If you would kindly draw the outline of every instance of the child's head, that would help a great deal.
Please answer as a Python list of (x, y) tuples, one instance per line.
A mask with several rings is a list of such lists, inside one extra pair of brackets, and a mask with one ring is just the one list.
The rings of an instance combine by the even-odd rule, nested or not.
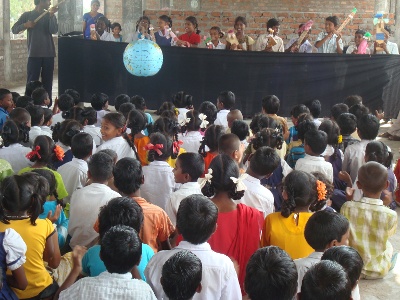
[(136, 109), (143, 111), (145, 111), (147, 108), (145, 100), (142, 96), (136, 95), (132, 97), (131, 98), (130, 102), (135, 105)]
[(32, 95), (32, 93), (35, 89), (43, 87), (43, 84), (39, 81), (31, 81), (26, 84), (25, 95), (26, 96), (31, 97)]
[(114, 184), (121, 194), (128, 196), (130, 196), (139, 190), (140, 186), (142, 185), (144, 180), (143, 176), (141, 163), (138, 160), (131, 158), (126, 157), (119, 160), (116, 164), (113, 170)]
[(188, 152), (189, 153), (183, 153), (179, 155), (176, 161), (173, 171), (176, 183), (197, 182), (198, 178), (203, 174), (204, 170), (204, 160), (201, 154)]
[(50, 137), (42, 135), (38, 135), (35, 140), (32, 147), (33, 150), (27, 155), (28, 159), (33, 162), (41, 162), (50, 165), (56, 161), (62, 161), (64, 154), (62, 150), (59, 146), (56, 146), (54, 142)]
[(281, 149), (284, 142), (284, 139), (281, 130), (278, 128), (272, 129), (274, 128), (264, 128), (255, 135), (252, 140), (251, 143), (252, 144), (254, 149), (256, 150), (264, 146), (270, 147), (276, 149)]
[(96, 30), (99, 35), (102, 35), (104, 32), (105, 31), (109, 32), (111, 24), (109, 20), (104, 16), (101, 16), (97, 19), (96, 24)]
[(114, 165), (114, 163), (110, 155), (103, 153), (99, 152), (92, 155), (88, 162), (88, 177), (94, 181), (92, 182), (102, 183), (107, 182), (112, 176), (113, 169)]
[(114, 165), (116, 164), (118, 160), (118, 156), (117, 152), (111, 149), (103, 149), (97, 152), (100, 153), (104, 153), (110, 156), (112, 160)]
[(274, 95), (268, 95), (262, 99), (262, 112), (265, 114), (277, 114), (279, 111), (280, 105), (280, 101), (278, 97)]
[(333, 105), (331, 109), (331, 119), (335, 120), (335, 122), (342, 113), (347, 113), (349, 112), (349, 108), (346, 104), (342, 103), (338, 103), (338, 104)]
[(21, 96), (19, 97), (18, 97), (15, 103), (15, 106), (18, 108), (25, 108), (30, 105), (33, 105), (33, 101), (31, 97), (27, 96)]
[(184, 27), (185, 25), (185, 32), (190, 34), (191, 33), (195, 32), (196, 34), (200, 34), (200, 30), (198, 30), (198, 24), (197, 20), (194, 16), (190, 16), (185, 19)]
[(85, 107), (81, 113), (81, 116), (83, 121), (82, 125), (86, 126), (87, 125), (94, 125), (97, 121), (97, 114), (96, 110), (91, 107)]
[(344, 103), (345, 104), (350, 108), (355, 105), (358, 104), (362, 104), (362, 100), (363, 100), (361, 96), (357, 95), (350, 95), (345, 98)]
[(268, 178), (275, 170), (281, 162), (281, 160), (275, 149), (268, 147), (259, 147), (251, 157), (250, 162), (250, 170), (256, 177), (261, 179), (264, 178)]
[(222, 91), (219, 95), (217, 101), (217, 108), (221, 110), (223, 109), (227, 110), (231, 110), (234, 105), (235, 105), (235, 95), (233, 92), (229, 91)]
[(260, 119), (263, 115), (260, 113), (256, 113), (258, 114), (255, 114), (250, 123), (249, 126), (252, 133), (254, 135), (260, 131), (259, 122)]
[(204, 185), (202, 189), (203, 194), (208, 197), (212, 197), (219, 193), (227, 193), (229, 198), (234, 200), (238, 200), (242, 198), (245, 191), (237, 191), (237, 184), (231, 178), (239, 178), (240, 174), (238, 164), (229, 156), (225, 154), (220, 154), (211, 161), (209, 168), (212, 170), (212, 176), (211, 180), (207, 180)]
[(391, 168), (393, 158), (393, 154), (389, 149), (383, 142), (379, 141), (372, 141), (367, 144), (365, 152), (365, 160), (366, 162), (373, 161), (377, 162), (383, 165), (387, 168)]
[(212, 26), (209, 32), (212, 41), (218, 41), (224, 37), (224, 34), (220, 28), (221, 27), (216, 26)]
[(268, 33), (269, 29), (272, 29), (273, 31), (273, 36), (278, 35), (280, 26), (280, 22), (276, 19), (274, 18), (267, 20), (267, 31)]
[(91, 98), (91, 106), (97, 111), (104, 110), (108, 108), (108, 104), (109, 98), (106, 94), (102, 93), (95, 93), (97, 94), (93, 94)]
[(183, 199), (177, 211), (177, 223), (176, 227), (180, 234), (182, 234), (184, 240), (192, 244), (198, 245), (206, 242), (215, 231), (216, 230), (218, 214), (218, 209), (216, 205), (206, 197), (200, 194), (194, 194)]
[(127, 119), (127, 126), (131, 131), (131, 135), (133, 136), (140, 133), (141, 131), (146, 129), (148, 124), (147, 123), (147, 118), (143, 111), (134, 109), (135, 110), (130, 111), (130, 112)]
[(175, 106), (171, 103), (173, 102), (166, 102), (168, 101), (162, 103), (162, 104), (156, 112), (156, 115), (160, 115), (165, 111), (171, 111), (175, 112)]
[(305, 238), (307, 242), (315, 251), (322, 252), (329, 248), (336, 246), (344, 245), (348, 245), (349, 231), (349, 222), (344, 216), (339, 213), (325, 210), (323, 210), (314, 213), (307, 222), (304, 233)]
[(44, 109), (44, 118), (43, 125), (46, 126), (50, 126), (52, 123), (53, 114), (51, 109), (45, 108)]
[(93, 148), (93, 139), (91, 135), (87, 133), (82, 132), (73, 136), (71, 140), (71, 149), (72, 153), (75, 158), (85, 160), (92, 154)]
[(258, 120), (258, 126), (259, 130), (261, 130), (265, 128), (270, 128), (274, 129), (278, 128), (279, 129), (280, 127), (280, 123), (279, 126), (275, 119), (266, 115), (261, 115)]
[(205, 132), (204, 136), (199, 149), (199, 153), (205, 157), (206, 155), (206, 151), (205, 149), (206, 145), (209, 149), (209, 152), (217, 152), (218, 150), (218, 144), (220, 137), (224, 134), (224, 130), (222, 126), (218, 125), (210, 125)]
[(15, 105), (17, 100), (21, 95), (17, 92), (11, 92), (14, 104), (15, 107)]
[(361, 166), (358, 172), (358, 179), (357, 184), (358, 188), (362, 190), (365, 196), (372, 194), (373, 195), (377, 194), (380, 195), (383, 190), (387, 188), (388, 184), (388, 172), (386, 167), (379, 163), (371, 161)]
[(342, 113), (337, 119), (337, 123), (340, 129), (340, 133), (343, 135), (350, 135), (356, 131), (357, 127), (357, 119), (353, 114), (349, 113)]
[(165, 26), (169, 26), (167, 27), (172, 28), (172, 20), (169, 16), (165, 15), (161, 15), (158, 19), (158, 25), (159, 29), (163, 31), (165, 28)]
[(208, 125), (210, 126), (213, 125), (216, 119), (218, 110), (217, 111), (217, 107), (211, 102), (209, 101), (205, 101), (201, 103), (199, 109), (198, 108), (199, 113), (201, 113), (207, 116)]
[(362, 116), (370, 113), (368, 108), (366, 107), (362, 104), (356, 104), (349, 108), (349, 113), (351, 113), (356, 116), (357, 120), (359, 120)]
[(325, 19), (325, 29), (327, 33), (329, 33), (334, 32), (339, 24), (339, 20), (337, 16), (330, 16)]
[(321, 105), (320, 101), (316, 99), (312, 101), (307, 105), (310, 111), (310, 113), (314, 119), (320, 118), (319, 117), (321, 113)]
[(354, 41), (356, 46), (358, 47), (363, 39), (364, 36), (366, 32), (364, 30), (360, 29), (355, 32), (355, 37)]
[(291, 118), (294, 125), (296, 126), (297, 124), (298, 117), (302, 114), (310, 114), (310, 112), (308, 108), (304, 104), (300, 104), (293, 107), (290, 113), (291, 114)]
[(186, 123), (182, 126), (181, 127), (182, 132), (198, 131), (200, 130), (201, 120), (199, 117), (199, 112), (195, 110), (190, 110), (186, 112)]
[(71, 95), (67, 94), (61, 94), (58, 99), (58, 106), (60, 110), (61, 111), (63, 112), (62, 116), (64, 117), (62, 118), (68, 118), (68, 114), (64, 114), (67, 113), (75, 105), (74, 100), (74, 99)]
[(220, 137), (218, 144), (219, 153), (223, 153), (229, 156), (233, 159), (239, 164), (242, 162), (244, 150), (244, 146), (241, 142), (241, 141), (236, 134), (231, 133), (229, 134), (225, 134)]
[(2, 128), (1, 135), (1, 137), (3, 141), (3, 146), (7, 147), (13, 144), (20, 143), (22, 142), (25, 143), (29, 142), (29, 127), (23, 124), (19, 124), (17, 123), (12, 120), (7, 120), (4, 124)]
[(229, 129), (230, 128), (232, 127), (232, 123), (236, 120), (244, 121), (243, 120), (243, 116), (240, 110), (236, 109), (233, 110), (231, 110), (227, 115), (227, 120)]
[(150, 144), (146, 146), (146, 147), (148, 151), (148, 160), (149, 162), (158, 161), (165, 161), (171, 156), (172, 152), (172, 140), (168, 137), (162, 133), (156, 132), (157, 133), (152, 133), (150, 136)]
[(310, 130), (318, 130), (317, 126), (316, 125), (313, 121), (313, 118), (308, 114), (303, 114), (299, 116), (298, 121), (296, 126), (295, 126), (298, 132), (298, 139), (304, 142), (304, 137), (307, 131), (308, 132)]
[(328, 145), (336, 147), (338, 144), (338, 140), (340, 133), (340, 129), (336, 122), (329, 119), (327, 119), (323, 121), (319, 127), (319, 130), (325, 132), (327, 135), (327, 141)]
[(250, 258), (246, 268), (246, 275), (244, 284), (246, 292), (251, 300), (265, 300), (267, 294), (269, 299), (282, 300), (292, 300), (296, 294), (297, 288), (298, 273), (294, 262), (284, 250), (276, 246), (269, 246), (257, 250)]
[(101, 249), (100, 250), (100, 257), (109, 273), (125, 274), (131, 271), (133, 267), (139, 265), (142, 253), (142, 243), (136, 231), (131, 227), (122, 225), (118, 225), (110, 228), (104, 235), (100, 242)]
[(238, 136), (239, 140), (242, 141), (246, 140), (246, 139), (249, 135), (249, 128), (248, 124), (244, 121), (240, 120), (234, 120), (231, 127), (231, 133), (232, 133)]
[(173, 300), (183, 300), (192, 299), (195, 293), (201, 291), (202, 269), (202, 261), (194, 254), (187, 250), (181, 250), (170, 257), (163, 265), (162, 269), (160, 282), (167, 297)]
[(118, 112), (122, 114), (125, 118), (126, 119), (127, 119), (129, 114), (132, 110), (136, 109), (135, 105), (131, 103), (127, 102), (129, 103), (124, 103), (119, 106), (119, 108)]
[(312, 156), (320, 156), (325, 150), (328, 143), (328, 137), (326, 133), (324, 131), (320, 130), (310, 130), (305, 133), (304, 140), (304, 145), (305, 153)]
[(297, 209), (302, 208), (308, 208), (312, 202), (318, 199), (317, 182), (316, 178), (310, 174), (309, 174), (302, 171), (294, 170), (288, 174), (284, 180), (283, 187), (283, 196), (284, 200), (282, 204), (282, 209), (281, 214), (286, 218)]
[(179, 126), (178, 122), (174, 119), (169, 118), (165, 117), (159, 117), (154, 123), (153, 130), (154, 132), (158, 132), (164, 134), (168, 136), (174, 140), (178, 140)]
[(100, 1), (98, 0), (92, 0), (91, 3), (91, 11), (96, 12), (97, 12), (100, 6)]
[(44, 110), (41, 106), (37, 105), (34, 105), (26, 107), (26, 109), (29, 113), (31, 117), (31, 125), (34, 126), (39, 126), (43, 125), (44, 117)]
[(357, 132), (361, 139), (366, 140), (374, 140), (377, 136), (379, 131), (379, 127), (380, 127), (379, 121), (374, 115), (370, 114), (366, 114), (357, 119)]
[(181, 91), (179, 92), (173, 96), (172, 102), (175, 107), (180, 108), (191, 108), (193, 105), (193, 96), (188, 94), (184, 91)]
[(29, 113), (25, 108), (17, 107), (10, 112), (9, 117), (12, 120), (18, 124), (21, 124), (31, 127), (31, 117)]
[(136, 24), (136, 31), (140, 31), (140, 28), (144, 29), (145, 32), (150, 33), (149, 31), (149, 27), (151, 23), (149, 17), (144, 15), (138, 19), (138, 20)]
[(313, 212), (319, 211), (326, 207), (327, 205), (328, 200), (330, 200), (332, 196), (334, 191), (334, 187), (333, 182), (329, 179), (328, 179), (326, 175), (320, 172), (316, 171), (315, 172), (311, 172), (311, 176), (312, 175), (318, 180), (322, 182), (325, 186), (324, 188), (322, 184), (321, 189), (322, 191), (321, 196), (312, 203), (309, 208), (310, 211)]
[(64, 92), (64, 94), (70, 95), (74, 100), (74, 105), (78, 105), (81, 101), (80, 93), (77, 91), (73, 89), (66, 89)]
[(113, 33), (114, 34), (119, 35), (119, 34), (122, 30), (121, 24), (116, 22), (115, 22), (111, 24), (111, 29)]
[(119, 112), (119, 109), (121, 105), (125, 103), (129, 103), (131, 99), (128, 95), (124, 94), (120, 94), (115, 98), (114, 103), (115, 110)]
[(363, 269), (364, 264), (363, 260), (358, 251), (351, 247), (346, 245), (336, 247), (332, 247), (326, 250), (322, 256), (321, 260), (327, 260), (334, 261), (340, 264), (345, 270), (350, 280), (352, 289), (354, 289), (358, 282), (361, 275), (362, 267)]
[(66, 146), (71, 146), (71, 141), (73, 137), (81, 131), (82, 127), (82, 126), (78, 121), (70, 119), (66, 120), (61, 123), (58, 123), (54, 126), (53, 131), (53, 140), (56, 142), (60, 141), (60, 142)]
[(36, 89), (32, 92), (32, 97), (34, 104), (34, 105), (45, 106), (49, 105), (50, 103), (49, 95), (45, 89), (41, 87)]
[(43, 195), (41, 195), (42, 199), (46, 199), (49, 196), (54, 197), (57, 201), (62, 202), (58, 200), (57, 186), (57, 182), (54, 174), (52, 171), (45, 169), (37, 168), (31, 171), (45, 178), (48, 183), (48, 190), (46, 189), (41, 189), (43, 193)]
[(101, 129), (100, 131), (102, 135), (102, 140), (107, 141), (120, 136), (125, 132), (126, 128), (126, 120), (124, 116), (120, 113), (107, 113), (103, 118), (101, 125)]
[(234, 29), (239, 33), (243, 33), (244, 35), (244, 31), (247, 25), (247, 21), (245, 17), (241, 16), (237, 16), (234, 22)]

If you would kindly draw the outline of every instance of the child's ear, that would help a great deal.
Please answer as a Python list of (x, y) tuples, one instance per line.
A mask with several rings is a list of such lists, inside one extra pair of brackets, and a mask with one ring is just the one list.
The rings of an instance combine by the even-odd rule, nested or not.
[(273, 173), (269, 173), (271, 174), (267, 174), (266, 176), (263, 177), (266, 179), (270, 178), (271, 177)]
[(288, 200), (288, 195), (286, 191), (284, 190), (283, 189), (282, 196), (284, 200)]
[(202, 286), (201, 281), (196, 289), (196, 293), (201, 293), (202, 289)]
[(335, 239), (331, 241), (326, 248), (327, 249), (331, 248), (332, 247), (337, 246), (338, 243), (339, 242)]
[(389, 185), (390, 187), (390, 183), (387, 179), (386, 184), (384, 190), (388, 189)]
[(144, 176), (143, 174), (141, 180), (141, 185), (143, 185), (145, 181)]
[(184, 176), (185, 181), (189, 182), (193, 181), (192, 180), (191, 176), (187, 173), (185, 173)]
[(358, 189), (362, 190), (362, 184), (357, 180), (356, 184), (358, 188)]

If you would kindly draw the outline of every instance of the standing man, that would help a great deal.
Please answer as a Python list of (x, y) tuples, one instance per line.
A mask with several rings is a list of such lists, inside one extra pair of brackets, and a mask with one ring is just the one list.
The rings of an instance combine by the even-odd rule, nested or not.
[[(48, 93), (50, 99), (52, 99), (53, 71), (54, 71), (54, 58), (56, 55), (52, 34), (56, 34), (58, 30), (57, 18), (54, 14), (58, 11), (58, 7), (53, 7), (49, 9), (50, 5), (51, 0), (34, 0), (35, 10), (23, 13), (17, 22), (12, 26), (12, 31), (15, 35), (27, 29), (28, 58), (27, 69), (27, 82), (39, 80), (40, 76), (44, 87)], [(46, 9), (50, 10), (47, 14), (35, 23), (34, 20), (42, 14)]]

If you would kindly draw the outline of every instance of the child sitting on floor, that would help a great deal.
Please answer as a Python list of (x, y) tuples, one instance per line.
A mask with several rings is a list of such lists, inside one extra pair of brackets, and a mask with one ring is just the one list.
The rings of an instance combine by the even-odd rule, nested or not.
[(97, 121), (97, 112), (91, 107), (85, 107), (81, 114), (83, 122), (82, 123), (83, 127), (82, 131), (87, 133), (91, 135), (96, 146), (96, 147), (100, 146), (103, 142), (101, 131), (100, 127), (96, 127), (95, 125)]
[(95, 125), (97, 127), (101, 127), (103, 117), (109, 112), (108, 107), (108, 103), (109, 99), (107, 95), (103, 93), (97, 93), (92, 95), (91, 100), (91, 105), (97, 112), (97, 121)]
[(289, 135), (287, 139), (286, 138), (286, 143), (289, 144), (294, 141), (298, 141), (297, 133), (297, 129), (296, 127), (298, 123), (298, 119), (301, 114), (310, 114), (309, 110), (305, 105), (301, 104), (293, 107), (290, 113), (293, 126), (289, 128)]
[(198, 111), (194, 110), (190, 110), (186, 112), (184, 122), (180, 124), (181, 126), (181, 132), (178, 136), (178, 140), (183, 141), (182, 147), (188, 152), (197, 153), (201, 143), (203, 135), (200, 132), (200, 126), (202, 122), (199, 116)]
[(217, 114), (217, 118), (214, 123), (215, 125), (219, 125), (223, 126), (225, 132), (227, 130), (228, 126), (227, 115), (231, 109), (232, 109), (235, 104), (235, 95), (233, 92), (229, 91), (224, 91), (219, 94), (217, 101), (217, 107), (219, 111)]
[(74, 100), (72, 96), (68, 94), (61, 94), (55, 102), (55, 106), (56, 104), (60, 111), (60, 112), (54, 114), (53, 119), (53, 123), (56, 124), (56, 123), (64, 121), (64, 119), (68, 119), (69, 115), (69, 110), (75, 105)]
[(174, 95), (172, 102), (173, 104), (177, 109), (179, 113), (178, 118), (179, 125), (180, 124), (186, 120), (186, 114), (189, 110), (193, 108), (193, 104), (192, 101), (193, 97), (185, 92), (181, 91)]
[(41, 127), (43, 125), (44, 117), (44, 109), (40, 106), (35, 105), (33, 106), (28, 106), (26, 109), (29, 113), (31, 117), (31, 128), (29, 132), (29, 142), (31, 147), (33, 145), (35, 140), (37, 136), (43, 135), (47, 136), (51, 138), (53, 136), (47, 132), (42, 130)]
[[(220, 137), (224, 134), (224, 130), (222, 126), (218, 125), (210, 125), (212, 126), (208, 127), (206, 131), (202, 141), (198, 152), (203, 156), (205, 165), (204, 173), (203, 175), (208, 173), (208, 169), (211, 162), (214, 157), (218, 155), (219, 150), (218, 148), (218, 144)], [(206, 146), (208, 149), (208, 151), (206, 151)]]
[(232, 111), (231, 109), (227, 115), (227, 120), (228, 128), (226, 132), (226, 133), (230, 133), (231, 128), (233, 123), (235, 120), (239, 120), (243, 121), (243, 116), (241, 111), (237, 109), (233, 109)]
[[(145, 100), (142, 96), (136, 95), (132, 97), (131, 98), (131, 103), (134, 104), (136, 109), (141, 111), (144, 112), (147, 118), (147, 123), (148, 125), (152, 125), (154, 122), (152, 116), (148, 113), (144, 111), (147, 109), (147, 108)], [(146, 128), (144, 131), (144, 134), (148, 136), (149, 134), (149, 133)]]
[[(220, 137), (218, 144), (219, 153), (223, 153), (231, 157), (238, 164), (239, 168), (242, 166), (243, 155), (244, 151), (244, 146), (241, 142), (237, 135), (231, 133), (229, 134), (225, 134)], [(242, 174), (245, 170), (241, 168), (240, 170)]]
[(287, 140), (289, 137), (289, 132), (288, 125), (286, 119), (276, 114), (279, 112), (280, 106), (280, 101), (278, 97), (274, 95), (269, 95), (262, 99), (262, 113), (265, 114), (274, 119), (281, 125), (283, 133), (284, 140)]
[(247, 139), (249, 135), (249, 128), (248, 124), (244, 121), (238, 120), (236, 120), (232, 122), (231, 133), (236, 134), (243, 145), (245, 150), (248, 147), (249, 143), (247, 140)]
[(356, 139), (351, 135), (356, 131), (357, 127), (357, 119), (353, 114), (347, 113), (342, 113), (337, 119), (337, 123), (340, 129), (340, 133), (342, 136), (342, 143), (340, 144), (340, 148), (344, 154), (347, 147), (348, 146), (359, 142), (360, 140)]

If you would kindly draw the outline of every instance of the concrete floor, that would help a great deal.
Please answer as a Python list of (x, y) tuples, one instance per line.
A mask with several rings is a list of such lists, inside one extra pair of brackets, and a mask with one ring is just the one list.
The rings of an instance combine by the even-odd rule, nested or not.
[[(381, 300), (400, 299), (400, 258), (398, 258), (395, 268), (383, 279), (377, 280), (360, 280), (359, 285), (360, 287), (361, 299), (366, 300)], [(388, 145), (392, 149), (394, 156), (394, 164), (400, 156), (399, 150), (400, 142), (390, 141), (387, 139), (382, 139), (378, 138)], [(390, 240), (393, 246), (395, 252), (400, 252), (400, 223), (398, 223), (397, 232)], [(25, 89), (25, 85), (16, 85), (8, 87), (11, 90), (23, 94)], [(55, 77), (53, 85), (53, 95), (58, 95), (58, 77)], [(381, 126), (380, 133), (385, 132), (390, 125), (386, 124)], [(400, 218), (400, 208), (397, 208), (397, 213)], [(156, 107), (151, 109), (157, 109)]]

